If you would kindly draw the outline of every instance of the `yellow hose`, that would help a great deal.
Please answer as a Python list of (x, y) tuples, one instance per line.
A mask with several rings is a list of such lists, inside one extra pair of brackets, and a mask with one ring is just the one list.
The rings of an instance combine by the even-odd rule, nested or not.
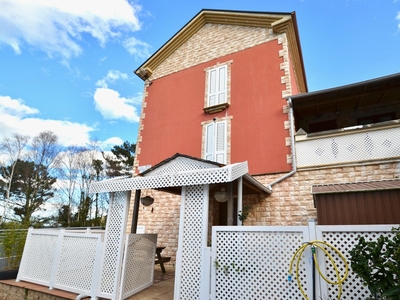
[[(335, 270), (337, 281), (332, 281), (325, 277), (320, 270), (319, 265), (317, 260), (316, 251), (313, 251), (313, 259), (317, 270), (321, 277), (327, 282), (334, 285), (338, 285), (339, 291), (338, 295), (338, 299), (342, 298), (341, 297), (342, 291), (342, 284), (347, 277), (349, 269), (348, 264), (345, 258), (342, 253), (332, 245), (326, 242), (322, 241), (315, 240), (310, 242), (305, 243), (300, 247), (296, 251), (293, 256), (290, 262), (289, 271), (289, 276), (288, 278), (290, 282), (293, 275), (292, 271), (293, 263), (297, 257), (296, 270), (296, 280), (300, 291), (306, 300), (310, 300), (309, 299), (302, 286), (300, 281), (299, 270), (299, 266), (301, 259), (303, 253), (308, 246), (315, 247), (320, 249), (326, 254)], [(343, 277), (340, 277), (338, 266), (337, 266), (335, 261), (329, 252), (325, 248), (324, 246), (329, 247), (337, 253), (344, 263), (345, 267), (345, 273)]]

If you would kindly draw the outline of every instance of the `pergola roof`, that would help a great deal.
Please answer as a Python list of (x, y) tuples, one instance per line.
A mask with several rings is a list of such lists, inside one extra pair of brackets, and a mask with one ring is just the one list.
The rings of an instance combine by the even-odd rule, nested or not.
[(400, 72), (396, 74), (356, 83), (337, 87), (324, 90), (300, 94), (290, 97), (292, 101), (295, 119), (301, 119), (325, 114), (334, 112), (338, 113), (342, 111), (357, 111), (363, 109), (372, 108), (382, 106), (388, 106), (392, 104), (398, 104), (400, 99)]
[(91, 184), (90, 193), (112, 192), (133, 190), (146, 189), (157, 189), (176, 194), (179, 194), (182, 186), (209, 184), (218, 184), (231, 182), (243, 176), (244, 194), (254, 194), (259, 193), (270, 194), (271, 190), (260, 183), (248, 174), (248, 166), (246, 162), (224, 165), (210, 161), (200, 159), (177, 153), (173, 156), (163, 161), (151, 168), (132, 178), (122, 178), (105, 180)]
[(367, 182), (345, 183), (337, 184), (315, 185), (312, 186), (311, 193), (315, 195), (318, 194), (324, 194), (352, 192), (361, 192), (374, 191), (387, 190), (400, 189), (400, 180), (396, 179), (397, 180), (391, 180), (373, 181)]

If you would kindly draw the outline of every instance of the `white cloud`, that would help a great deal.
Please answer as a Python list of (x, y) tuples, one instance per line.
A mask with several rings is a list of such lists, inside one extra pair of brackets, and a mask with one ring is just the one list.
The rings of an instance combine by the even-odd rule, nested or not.
[(97, 88), (94, 94), (95, 109), (100, 112), (102, 116), (106, 119), (111, 120), (115, 120), (120, 119), (125, 120), (129, 122), (139, 122), (139, 116), (136, 108), (132, 105), (140, 103), (141, 98), (140, 96), (140, 100), (137, 98), (127, 98), (123, 97), (116, 91), (108, 87), (109, 83), (114, 83), (118, 80), (126, 80), (129, 78), (128, 75), (117, 70), (110, 70), (105, 77), (97, 81), (96, 84)]
[(398, 27), (400, 31), (400, 11), (397, 13), (396, 20), (399, 21)]
[(14, 133), (19, 133), (24, 135), (35, 136), (42, 131), (51, 130), (59, 137), (59, 143), (65, 146), (74, 145), (85, 145), (89, 143), (90, 139), (90, 132), (95, 131), (92, 127), (82, 124), (59, 120), (44, 119), (29, 117), (27, 115), (37, 114), (40, 112), (36, 109), (25, 105), (21, 99), (12, 99), (8, 96), (0, 96), (0, 139), (6, 136), (10, 136)]
[(151, 55), (149, 51), (150, 45), (137, 39), (133, 37), (131, 37), (122, 42), (124, 47), (130, 54), (140, 58), (147, 58)]
[(97, 111), (99, 111), (105, 119), (112, 120), (121, 119), (125, 120), (129, 122), (139, 122), (139, 116), (136, 108), (132, 104), (136, 102), (135, 99), (131, 99), (122, 97), (120, 95), (117, 91), (110, 89), (106, 87), (102, 87), (96, 89), (94, 96), (95, 107)]
[(117, 137), (112, 137), (106, 140), (101, 143), (101, 148), (104, 149), (110, 149), (116, 145), (122, 145), (124, 142), (121, 138)]
[(55, 55), (60, 56), (63, 60), (67, 60), (73, 56), (81, 55), (82, 48), (79, 44), (84, 34), (88, 34), (96, 38), (102, 47), (111, 39), (124, 40), (124, 33), (131, 33), (140, 29), (140, 24), (136, 14), (140, 11), (141, 7), (130, 3), (126, 0), (86, 0), (82, 1), (72, 0), (2, 0), (0, 14), (0, 43), (6, 44), (12, 47), (16, 53), (22, 53), (21, 49), (25, 44), (44, 51), (51, 57)]
[(21, 99), (11, 99), (11, 97), (7, 96), (0, 96), (0, 114), (12, 114), (18, 116), (22, 116), (40, 113), (37, 109), (26, 106)]
[(113, 83), (117, 80), (121, 79), (126, 80), (128, 79), (128, 75), (117, 70), (110, 70), (106, 76), (100, 80), (99, 79), (96, 83), (96, 86), (103, 88), (107, 88), (108, 87), (108, 83)]

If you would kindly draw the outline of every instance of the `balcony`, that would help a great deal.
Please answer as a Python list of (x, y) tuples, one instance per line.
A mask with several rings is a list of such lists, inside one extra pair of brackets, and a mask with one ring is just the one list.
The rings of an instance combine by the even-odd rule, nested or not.
[(297, 168), (309, 168), (355, 164), (379, 161), (387, 161), (400, 159), (400, 119), (374, 124), (362, 125), (334, 130), (308, 134), (303, 131), (299, 131), (295, 137), (296, 144)]

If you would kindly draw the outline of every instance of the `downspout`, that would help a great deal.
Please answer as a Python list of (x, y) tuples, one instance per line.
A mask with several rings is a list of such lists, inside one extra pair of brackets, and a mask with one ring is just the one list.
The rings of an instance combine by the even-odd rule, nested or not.
[(268, 186), (272, 191), (272, 186), (282, 181), (296, 173), (297, 169), (296, 161), (295, 140), (294, 136), (293, 107), (291, 98), (288, 98), (289, 112), (289, 120), (290, 134), (291, 142), (292, 162), (292, 171), (277, 179), (269, 184)]

